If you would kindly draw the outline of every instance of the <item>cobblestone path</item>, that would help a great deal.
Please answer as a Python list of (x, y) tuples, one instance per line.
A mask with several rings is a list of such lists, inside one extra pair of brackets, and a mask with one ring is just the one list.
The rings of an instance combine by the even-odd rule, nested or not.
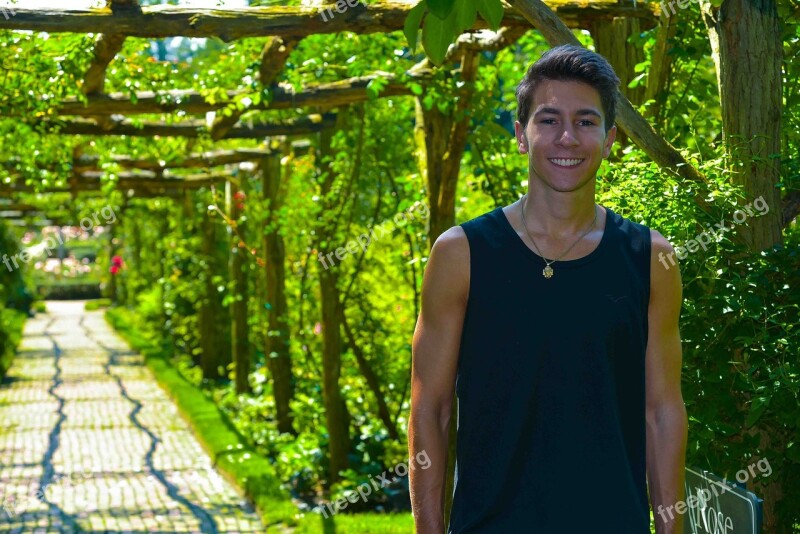
[(18, 355), (0, 389), (0, 532), (188, 532), (221, 533), (266, 531), (251, 508), (213, 468), (209, 458), (143, 362), (106, 323), (101, 312), (84, 312), (83, 302), (48, 302), (48, 312), (28, 321)]

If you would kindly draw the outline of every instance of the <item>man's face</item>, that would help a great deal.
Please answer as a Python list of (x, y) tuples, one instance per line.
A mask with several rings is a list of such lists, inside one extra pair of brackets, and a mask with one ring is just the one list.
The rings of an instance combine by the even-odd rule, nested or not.
[(516, 121), (515, 128), (520, 153), (528, 154), (530, 175), (539, 178), (545, 186), (560, 192), (569, 192), (578, 190), (592, 182), (603, 159), (608, 156), (616, 134), (616, 127), (612, 127), (606, 136), (604, 125), (604, 115), (599, 93), (591, 86), (582, 82), (545, 80), (536, 89), (533, 96), (532, 111), (527, 126)]

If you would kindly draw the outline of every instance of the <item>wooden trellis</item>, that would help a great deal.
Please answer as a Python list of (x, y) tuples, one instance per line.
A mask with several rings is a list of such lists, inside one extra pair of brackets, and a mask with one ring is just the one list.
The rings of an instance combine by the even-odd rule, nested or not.
[[(409, 81), (425, 87), (433, 67), (425, 60), (401, 76), (381, 72), (334, 82), (309, 85), (298, 90), (277, 82), (291, 53), (305, 36), (345, 32), (364, 34), (400, 31), (414, 2), (382, 2), (365, 7), (361, 4), (329, 20), (322, 17), (327, 7), (268, 7), (225, 9), (198, 9), (170, 6), (139, 6), (136, 0), (111, 0), (106, 10), (57, 10), (17, 9), (15, 17), (0, 20), (0, 29), (97, 34), (90, 64), (81, 86), (82, 98), (68, 98), (53, 105), (52, 114), (38, 120), (37, 126), (60, 135), (206, 138), (216, 141), (231, 139), (267, 140), (265, 149), (218, 150), (169, 162), (121, 156), (111, 160), (126, 171), (119, 173), (114, 186), (135, 197), (162, 196), (182, 200), (188, 216), (192, 212), (185, 192), (214, 184), (244, 185), (233, 178), (236, 163), (254, 162), (261, 174), (262, 196), (272, 207), (280, 205), (281, 158), (291, 152), (286, 139), (321, 134), (320, 150), (329, 152), (332, 131), (344, 121), (343, 108), (372, 99), (368, 85), (380, 79), (379, 97), (413, 97)], [(135, 94), (105, 93), (106, 70), (128, 38), (158, 39), (172, 36), (218, 38), (227, 42), (244, 38), (265, 37), (257, 78), (262, 88), (269, 91), (270, 99), (242, 104), (246, 91), (230, 89), (225, 99), (211, 102), (195, 90), (143, 91)], [(578, 43), (570, 29), (591, 29), (599, 48), (621, 51), (610, 58), (625, 83), (637, 59), (625, 41), (627, 28), (648, 29), (657, 23), (658, 5), (640, 2), (551, 2), (509, 0), (500, 32), (478, 32), (486, 27), (480, 20), (469, 34), (462, 35), (448, 53), (444, 63), (459, 63), (461, 112), (472, 95), (482, 50), (499, 50), (512, 44), (535, 25), (551, 44)], [(431, 207), (430, 243), (454, 222), (455, 191), (470, 119), (418, 108), (416, 142)], [(347, 408), (337, 388), (347, 323), (334, 272), (320, 272), (324, 339), (322, 381), (331, 450), (331, 481), (347, 466)], [(274, 382), (277, 419), (281, 431), (294, 432), (290, 404), (293, 394), (287, 335), (279, 314), (286, 313), (285, 256), (281, 234), (276, 227), (263, 236), (265, 283), (259, 298), (274, 304), (275, 314), (269, 316), (269, 330), (283, 334), (263, 340), (268, 353), (278, 355), (268, 363)], [(246, 300), (233, 305), (233, 339), (227, 351), (215, 335), (221, 306), (213, 297), (218, 291), (209, 276), (199, 314), (203, 374), (211, 379), (217, 376), (220, 362), (216, 354), (229, 355), (237, 370), (236, 391), (245, 392), (248, 349), (240, 340), (248, 339)], [(695, 183), (705, 179), (639, 115), (625, 98), (618, 100), (618, 125), (655, 161)], [(72, 160), (72, 173), (63, 187), (43, 191), (98, 192), (104, 186), (98, 157), (82, 155)], [(233, 246), (229, 274), (244, 299), (254, 284), (242, 274), (243, 251)], [(250, 124), (245, 118), (250, 112), (302, 110), (307, 115), (279, 121)], [(201, 255), (213, 255), (216, 226), (206, 213), (199, 231), (202, 235)], [(190, 116), (181, 122), (153, 121), (132, 123), (132, 115), (178, 114)], [(30, 191), (30, 187), (6, 183), (0, 191), (10, 193)], [(209, 124), (195, 116), (225, 109)], [(394, 436), (391, 418), (383, 405), (381, 419)], [(360, 369), (367, 378), (372, 372), (366, 359), (359, 358)], [(374, 379), (368, 386), (380, 397), (379, 384)], [(667, 62), (664, 46), (657, 62)], [(200, 172), (180, 174), (190, 168)], [(228, 213), (236, 215), (234, 204)]]

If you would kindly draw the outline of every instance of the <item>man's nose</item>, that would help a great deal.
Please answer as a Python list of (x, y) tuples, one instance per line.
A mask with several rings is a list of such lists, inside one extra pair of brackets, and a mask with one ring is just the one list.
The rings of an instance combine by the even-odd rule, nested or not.
[(579, 144), (577, 139), (573, 132), (571, 125), (566, 125), (556, 143), (565, 146), (574, 146)]

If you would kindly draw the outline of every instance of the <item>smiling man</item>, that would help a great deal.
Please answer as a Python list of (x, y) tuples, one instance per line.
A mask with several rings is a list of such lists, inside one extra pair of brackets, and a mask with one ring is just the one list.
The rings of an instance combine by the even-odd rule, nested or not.
[[(682, 499), (687, 422), (680, 386), (681, 349), (678, 325), (682, 296), (679, 270), (662, 268), (656, 258), (673, 250), (663, 235), (595, 203), (595, 174), (615, 141), (615, 97), (619, 80), (605, 58), (580, 47), (562, 45), (547, 52), (529, 70), (517, 89), (518, 113), (516, 136), (520, 152), (528, 155), (528, 193), (520, 200), (445, 231), (433, 246), (424, 277), (421, 312), (413, 340), (412, 390), (409, 442), (410, 454), (425, 450), (431, 458), (431, 469), (411, 472), (412, 503), (418, 534), (444, 533), (443, 509), (449, 425), (455, 391), (458, 404), (456, 479), (448, 534), (575, 533), (648, 534), (650, 519), (648, 496), (655, 508), (673, 506)], [(655, 525), (658, 533), (681, 533), (680, 515)]]

